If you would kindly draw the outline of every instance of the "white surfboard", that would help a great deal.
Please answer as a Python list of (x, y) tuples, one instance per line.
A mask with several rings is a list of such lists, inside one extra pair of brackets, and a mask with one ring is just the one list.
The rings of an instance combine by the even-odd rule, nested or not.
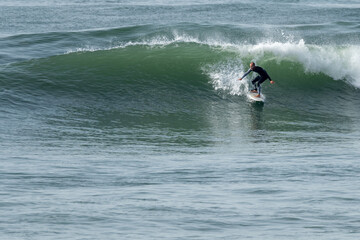
[(253, 93), (249, 92), (247, 95), (248, 99), (252, 101), (263, 102), (265, 102), (265, 97), (262, 93), (260, 96), (261, 97), (255, 97), (259, 94), (257, 93)]

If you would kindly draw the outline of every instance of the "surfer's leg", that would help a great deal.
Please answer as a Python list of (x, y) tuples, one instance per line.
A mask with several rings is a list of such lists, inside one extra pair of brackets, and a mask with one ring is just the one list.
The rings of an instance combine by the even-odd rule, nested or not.
[(259, 80), (258, 85), (258, 95), (262, 94), (261, 93), (261, 84)]
[(250, 91), (254, 92), (252, 91), (257, 91), (257, 84), (256, 84), (261, 78), (262, 77), (258, 76), (252, 80), (253, 89)]
[(257, 83), (258, 87), (257, 86), (258, 90), (258, 93), (260, 96), (261, 92), (261, 84), (268, 78), (265, 78), (261, 77)]

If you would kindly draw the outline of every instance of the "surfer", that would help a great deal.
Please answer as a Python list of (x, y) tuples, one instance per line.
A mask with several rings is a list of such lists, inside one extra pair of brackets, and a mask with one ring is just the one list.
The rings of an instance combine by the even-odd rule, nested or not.
[(250, 65), (250, 69), (238, 80), (242, 80), (245, 77), (252, 71), (253, 71), (260, 75), (256, 77), (252, 80), (253, 87), (255, 87), (250, 91), (253, 93), (257, 93), (259, 94), (255, 97), (260, 97), (261, 91), (261, 85), (265, 80), (269, 79), (271, 84), (274, 84), (274, 81), (272, 80), (271, 79), (267, 72), (262, 68), (258, 66), (256, 66), (254, 62), (251, 62)]

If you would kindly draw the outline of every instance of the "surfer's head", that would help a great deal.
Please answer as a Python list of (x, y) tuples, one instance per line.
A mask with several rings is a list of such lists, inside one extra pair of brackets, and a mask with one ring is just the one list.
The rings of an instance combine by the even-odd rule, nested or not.
[(250, 63), (250, 68), (253, 70), (255, 67), (255, 63), (253, 62)]

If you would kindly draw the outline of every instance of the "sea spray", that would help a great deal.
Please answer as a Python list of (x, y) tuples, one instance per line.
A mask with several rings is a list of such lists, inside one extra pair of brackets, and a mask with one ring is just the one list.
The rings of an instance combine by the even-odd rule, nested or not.
[(245, 95), (248, 91), (248, 85), (246, 80), (241, 81), (238, 80), (245, 71), (241, 59), (235, 60), (230, 60), (219, 62), (215, 64), (210, 64), (203, 67), (202, 69), (205, 74), (209, 76), (211, 82), (215, 90), (223, 90), (226, 94), (237, 95)]

